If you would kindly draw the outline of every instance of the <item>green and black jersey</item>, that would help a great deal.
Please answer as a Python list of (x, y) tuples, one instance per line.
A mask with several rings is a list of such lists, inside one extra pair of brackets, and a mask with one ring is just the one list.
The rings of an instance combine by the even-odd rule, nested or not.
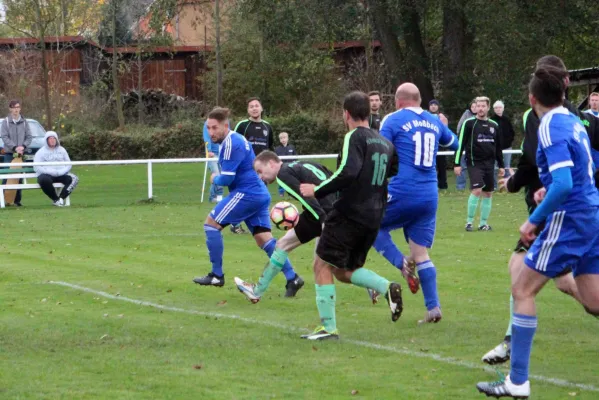
[(347, 218), (371, 229), (378, 229), (383, 216), (387, 201), (387, 188), (388, 178), (397, 174), (398, 170), (398, 156), (392, 143), (373, 130), (365, 127), (358, 127), (345, 135), (341, 156), (340, 164), (336, 172), (328, 179), (315, 188), (315, 195), (318, 200), (338, 191), (339, 196), (333, 207)]
[(263, 120), (258, 122), (247, 119), (238, 123), (235, 128), (235, 132), (239, 133), (245, 137), (248, 142), (252, 145), (255, 155), (257, 155), (265, 150), (273, 150), (274, 144), (274, 136), (272, 127), (267, 121)]
[(375, 114), (371, 113), (369, 117), (369, 125), (370, 129), (376, 130), (377, 132), (380, 130), (380, 126), (382, 118), (381, 118), (380, 114)]
[(467, 164), (469, 166), (478, 166), (493, 167), (497, 161), (499, 168), (504, 168), (504, 164), (500, 140), (501, 134), (499, 126), (495, 121), (489, 119), (483, 120), (473, 117), (466, 120), (463, 124), (460, 131), (458, 152), (456, 150), (455, 164), (459, 165), (462, 152), (465, 151)]
[(333, 204), (337, 197), (335, 192), (319, 199), (311, 198), (304, 198), (300, 192), (300, 184), (306, 183), (313, 184), (317, 186), (332, 176), (332, 172), (320, 164), (312, 162), (297, 161), (289, 164), (283, 163), (277, 177), (277, 183), (290, 195), (299, 201), (302, 205), (304, 210), (309, 213), (317, 220), (324, 221), (325, 217), (333, 209)]

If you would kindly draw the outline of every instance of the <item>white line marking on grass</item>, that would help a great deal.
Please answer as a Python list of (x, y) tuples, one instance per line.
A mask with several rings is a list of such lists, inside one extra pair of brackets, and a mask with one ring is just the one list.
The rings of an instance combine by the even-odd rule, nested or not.
[[(168, 311), (219, 318), (231, 319), (255, 325), (256, 324), (293, 332), (305, 332), (304, 329), (283, 325), (268, 321), (258, 320), (243, 317), (236, 315), (211, 312), (207, 312), (168, 306), (141, 300), (132, 299), (127, 297), (113, 295), (109, 293), (61, 281), (48, 281), (49, 284), (57, 285), (67, 287), (111, 299)], [(496, 373), (496, 370), (490, 367), (432, 353), (418, 352), (374, 343), (343, 338), (343, 342), (359, 346), (376, 350), (380, 350), (414, 357), (430, 359), (447, 364), (477, 370), (484, 370), (491, 373)], [(573, 388), (595, 392), (599, 392), (599, 387), (589, 384), (576, 383), (561, 379), (548, 377), (537, 375), (529, 375), (534, 380), (547, 383), (562, 387)]]

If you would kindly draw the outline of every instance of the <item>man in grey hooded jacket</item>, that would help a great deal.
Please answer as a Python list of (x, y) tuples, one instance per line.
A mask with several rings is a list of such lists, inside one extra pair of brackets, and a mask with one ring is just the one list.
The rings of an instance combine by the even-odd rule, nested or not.
[[(78, 178), (76, 175), (69, 173), (71, 169), (71, 165), (57, 165), (55, 166), (35, 166), (34, 169), (37, 175), (37, 180), (43, 191), (52, 201), (55, 206), (64, 206), (64, 200), (68, 197), (78, 184)], [(57, 133), (49, 130), (44, 137), (45, 143), (43, 147), (35, 154), (34, 163), (43, 162), (52, 162), (71, 161), (65, 148), (60, 145)], [(57, 194), (52, 183), (61, 183), (65, 186), (59, 196)]]
[[(9, 163), (13, 160), (15, 152), (19, 157), (23, 155), (25, 148), (29, 147), (32, 141), (33, 137), (26, 119), (21, 116), (21, 106), (20, 101), (15, 99), (9, 102), (9, 114), (4, 120), (0, 121), (0, 135), (4, 144), (4, 163)], [(21, 190), (17, 190), (14, 204), (21, 207)], [(22, 183), (21, 179), (18, 183)]]

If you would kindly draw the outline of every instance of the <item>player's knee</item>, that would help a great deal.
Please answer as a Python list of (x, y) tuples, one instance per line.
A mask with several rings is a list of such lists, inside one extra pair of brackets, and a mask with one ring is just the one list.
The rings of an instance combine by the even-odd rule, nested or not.
[(222, 226), (215, 221), (210, 215), (208, 215), (204, 223), (205, 227), (207, 225), (216, 229), (221, 230), (223, 229), (223, 226)]
[(473, 189), (471, 193), (476, 197), (480, 197), (482, 193), (482, 189)]

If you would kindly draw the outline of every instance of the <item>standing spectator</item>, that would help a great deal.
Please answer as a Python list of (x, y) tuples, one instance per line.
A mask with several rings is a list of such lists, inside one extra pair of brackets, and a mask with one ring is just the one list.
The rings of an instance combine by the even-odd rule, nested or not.
[[(464, 153), (460, 158), (460, 164), (461, 170), (460, 174), (456, 178), (456, 190), (460, 191), (464, 191), (466, 188), (466, 174), (467, 166), (466, 161)], [(476, 99), (474, 99), (470, 102), (469, 109), (465, 110), (460, 119), (458, 123), (456, 132), (459, 133), (463, 124), (467, 119), (471, 118), (476, 115)]]
[[(21, 116), (21, 105), (19, 100), (11, 100), (9, 103), (9, 115), (2, 121), (0, 129), (0, 135), (4, 144), (4, 163), (10, 163), (14, 157), (14, 153), (17, 153), (17, 157), (23, 155), (25, 150), (31, 143), (33, 138), (27, 120)], [(14, 205), (20, 207), (21, 205), (21, 199), (22, 197), (21, 190), (17, 190)], [(22, 183), (21, 179), (18, 183)]]
[[(206, 157), (209, 158), (213, 158), (218, 157), (220, 149), (220, 145), (216, 143), (212, 142), (207, 127), (207, 120), (203, 127), (203, 139), (205, 143)], [(212, 183), (210, 187), (209, 202), (213, 203), (217, 203), (222, 200), (223, 190), (222, 186), (219, 186), (213, 183)], [(220, 174), (220, 171), (217, 160), (208, 162), (208, 167), (212, 174)]]
[[(54, 205), (60, 207), (64, 206), (64, 201), (72, 192), (78, 184), (78, 177), (70, 172), (72, 165), (59, 165), (57, 166), (35, 166), (34, 169), (37, 175), (37, 180), (42, 190), (52, 201)], [(45, 136), (44, 141), (44, 146), (35, 154), (34, 163), (43, 162), (52, 162), (71, 161), (65, 148), (61, 146), (56, 132), (48, 131)], [(64, 187), (58, 196), (52, 183), (62, 183)]]
[(595, 117), (599, 117), (599, 94), (598, 92), (594, 92), (589, 95), (589, 109), (584, 112), (594, 115)]
[[(501, 100), (497, 100), (494, 104), (493, 107), (495, 115), (491, 119), (496, 122), (499, 126), (501, 133), (500, 141), (501, 141), (501, 150), (512, 150), (512, 146), (515, 135), (513, 126), (509, 118), (504, 115), (505, 105)], [(511, 164), (512, 153), (504, 153), (503, 157), (505, 168), (505, 178), (509, 177), (510, 172), (509, 171)]]
[(238, 123), (235, 128), (234, 131), (243, 135), (252, 146), (254, 153), (256, 156), (261, 152), (265, 150), (274, 150), (274, 136), (272, 127), (269, 123), (261, 118), (263, 110), (260, 100), (256, 97), (248, 98), (248, 112), (249, 118)]
[(372, 91), (368, 93), (370, 105), (370, 115), (368, 120), (369, 124), (369, 128), (374, 130), (378, 132), (380, 128), (381, 121), (380, 110), (382, 102), (379, 91)]
[[(441, 156), (437, 155), (436, 158), (437, 175), (438, 181), (438, 189), (444, 190), (448, 189), (447, 178), (447, 160), (446, 156)], [(444, 114), (440, 113), (440, 104), (438, 100), (434, 99), (429, 102), (429, 112), (438, 118), (446, 126), (448, 125), (448, 121)]]
[[(289, 138), (287, 132), (281, 132), (279, 135), (279, 141), (282, 144), (275, 149), (275, 153), (279, 156), (289, 156), (297, 154), (296, 150), (292, 144), (289, 144)], [(280, 185), (278, 189), (279, 196), (284, 196), (284, 190)], [(287, 160), (281, 160), (285, 163), (289, 163), (293, 160), (285, 159)]]
[[(491, 227), (487, 224), (492, 206), (492, 196), (495, 184), (494, 167), (496, 162), (499, 166), (499, 177), (504, 176), (504, 169), (500, 138), (500, 129), (496, 122), (487, 118), (490, 106), (490, 100), (486, 97), (477, 97), (476, 102), (477, 112), (476, 116), (466, 120), (462, 125), (460, 132), (458, 152), (456, 152), (456, 165), (460, 160), (461, 151), (465, 150), (471, 189), (471, 194), (468, 200), (467, 213), (467, 222), (465, 228), (469, 232), (473, 230), (473, 221), (482, 195), (481, 213), (478, 231), (490, 231)], [(454, 169), (456, 175), (461, 174), (461, 167), (457, 165)]]

